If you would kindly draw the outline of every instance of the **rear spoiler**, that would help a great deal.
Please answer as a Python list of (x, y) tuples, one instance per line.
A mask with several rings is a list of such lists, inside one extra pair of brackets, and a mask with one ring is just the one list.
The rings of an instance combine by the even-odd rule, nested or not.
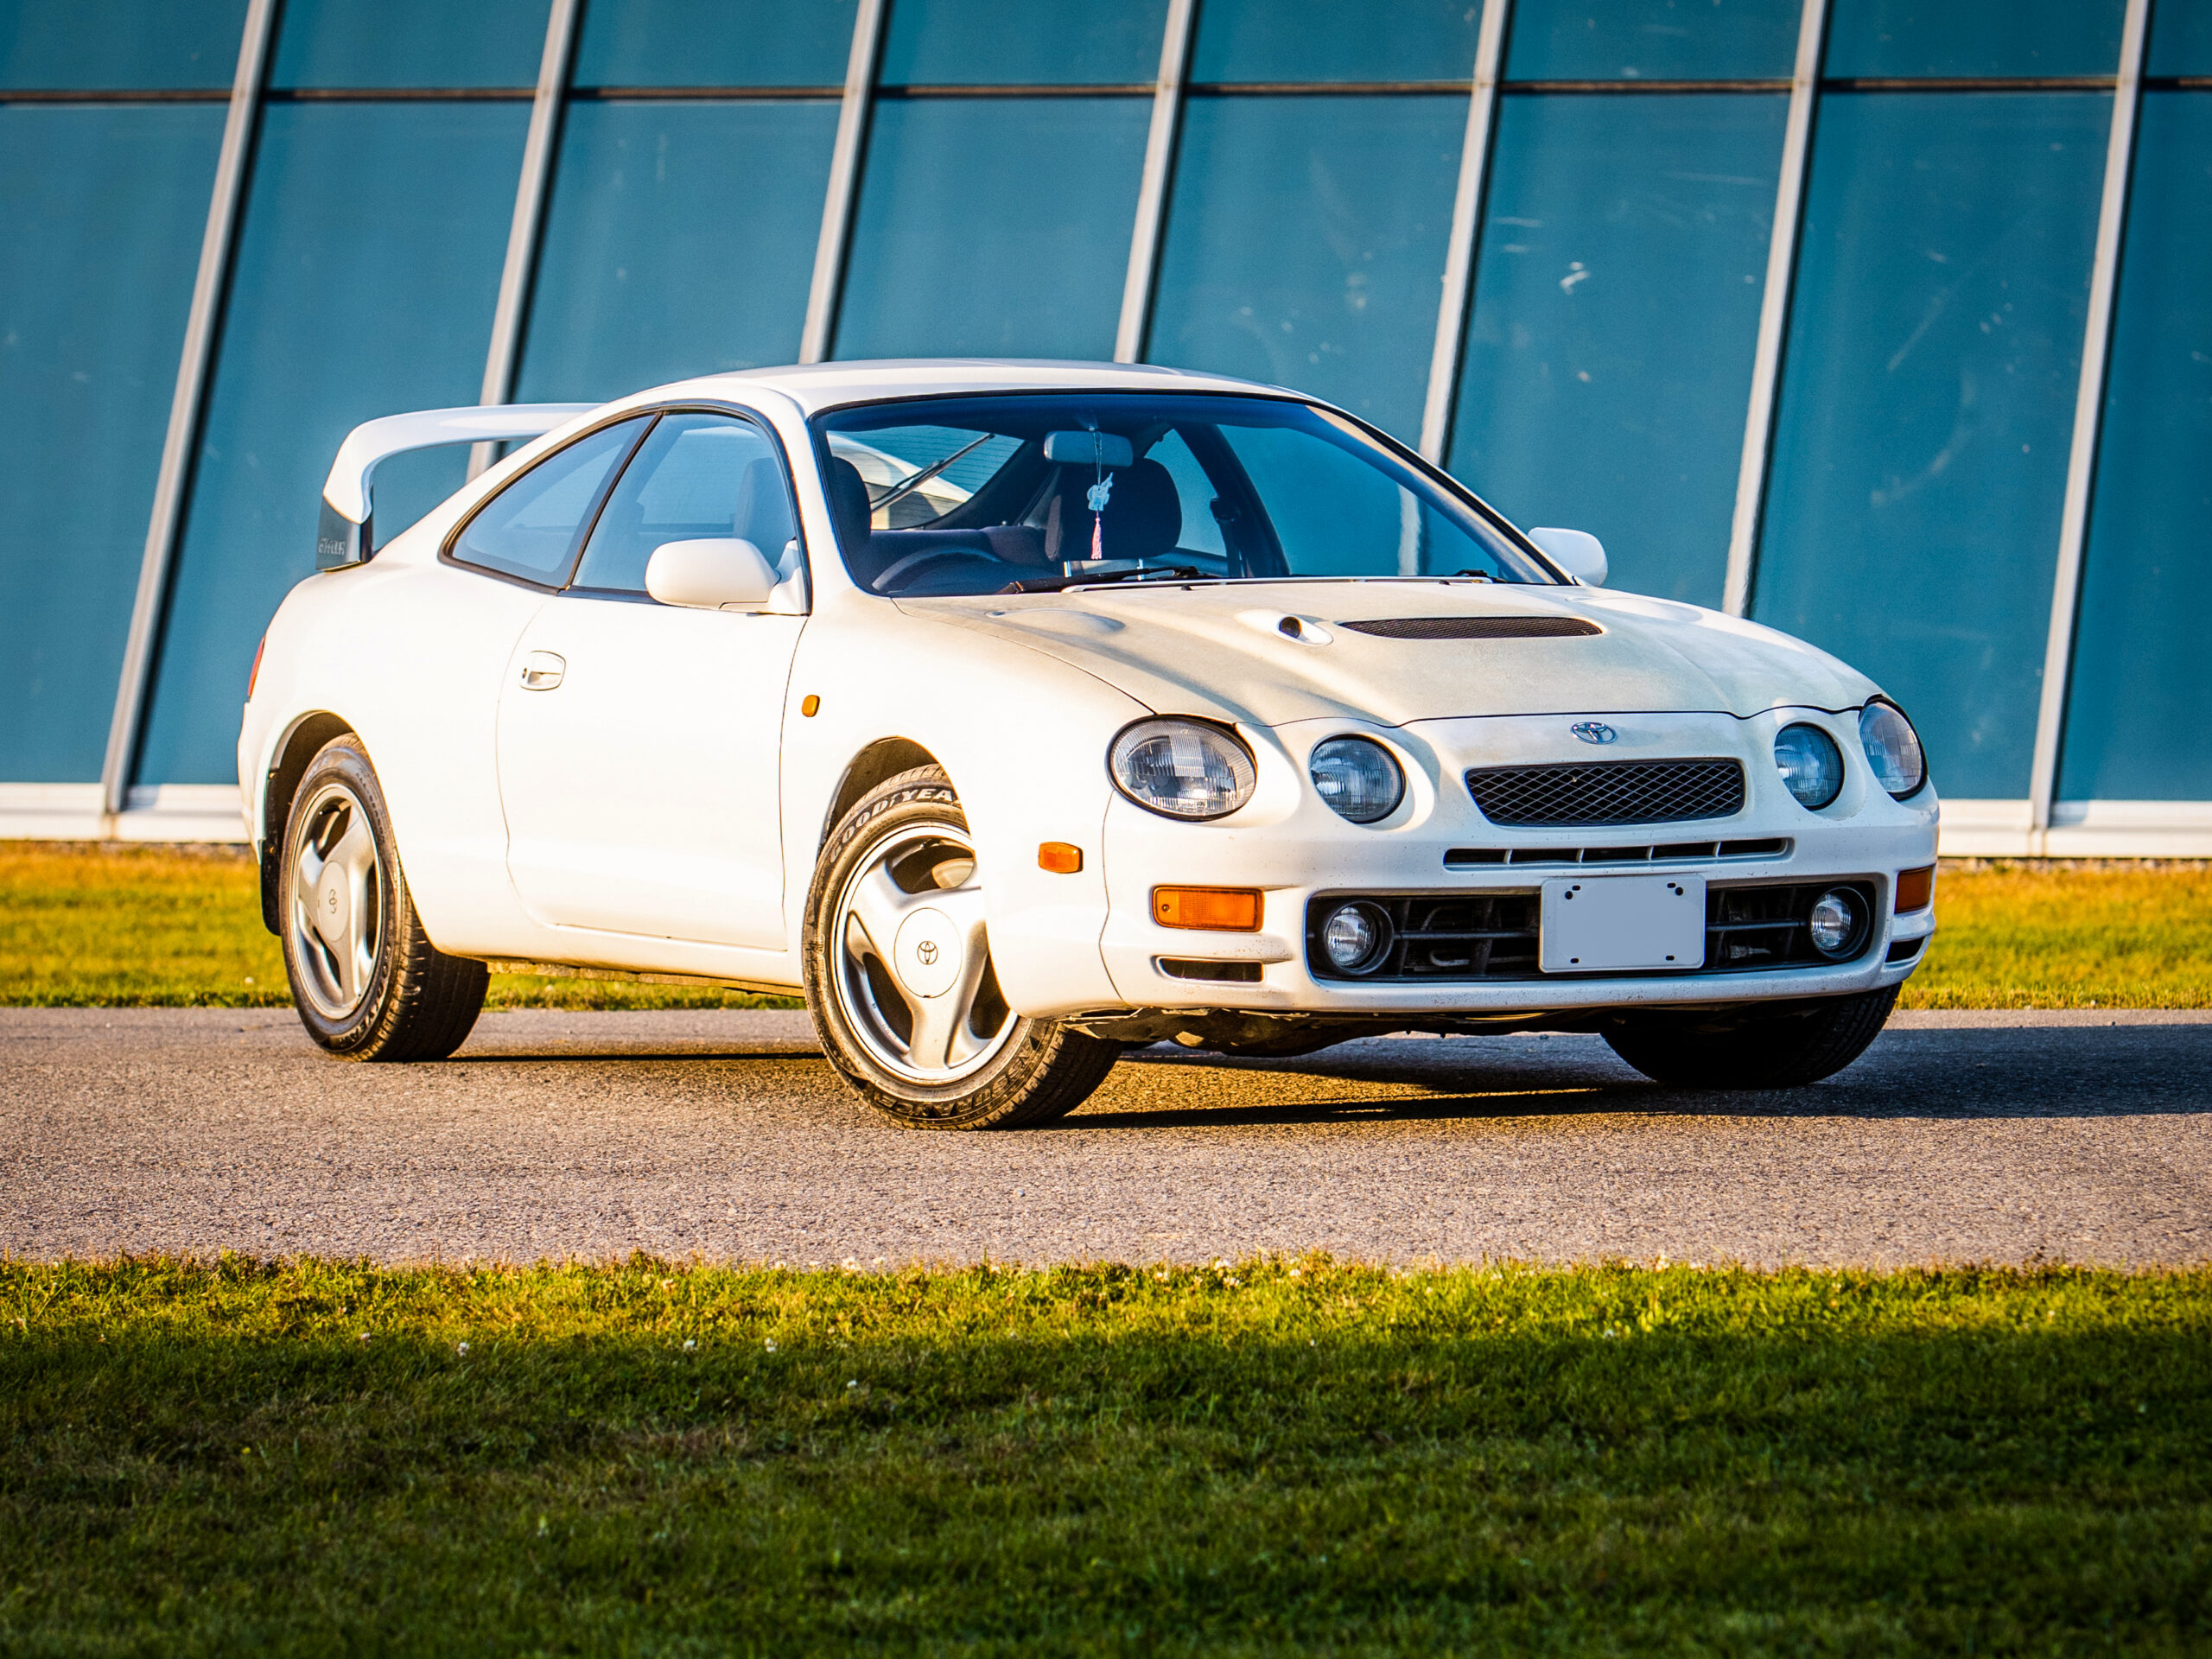
[(372, 527), (372, 479), (376, 467), (391, 455), (417, 449), (462, 442), (491, 442), (537, 437), (594, 409), (596, 404), (562, 404), (452, 408), (395, 415), (367, 422), (352, 429), (341, 444), (323, 490), (316, 546), (316, 567), (326, 569), (364, 562), (374, 549)]

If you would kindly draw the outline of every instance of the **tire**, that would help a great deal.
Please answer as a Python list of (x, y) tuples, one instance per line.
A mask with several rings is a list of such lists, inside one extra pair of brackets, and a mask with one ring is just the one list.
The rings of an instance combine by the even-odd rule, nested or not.
[(803, 959), (808, 1006), (828, 1059), (859, 1096), (901, 1126), (932, 1129), (1005, 1128), (1058, 1118), (1090, 1097), (1119, 1057), (1121, 1046), (1073, 1031), (1056, 1021), (1020, 1017), (1007, 1008), (990, 963), (968, 823), (945, 772), (932, 765), (897, 774), (867, 793), (836, 827), (820, 856), (806, 906)]
[(1832, 1076), (1853, 1064), (1879, 1034), (1897, 1000), (1897, 988), (1825, 1000), (1809, 1008), (1741, 1017), (1730, 1025), (1627, 1020), (1604, 1032), (1606, 1041), (1621, 1058), (1656, 1082), (1676, 1087), (1710, 1090), (1773, 1090), (1804, 1086)]
[(413, 908), (378, 780), (359, 740), (349, 734), (333, 740), (314, 756), (295, 794), (277, 853), (280, 935), (295, 1006), (310, 1038), (331, 1053), (349, 1060), (404, 1061), (444, 1059), (465, 1040), (482, 1007), (489, 975), (483, 962), (444, 956), (431, 944)]

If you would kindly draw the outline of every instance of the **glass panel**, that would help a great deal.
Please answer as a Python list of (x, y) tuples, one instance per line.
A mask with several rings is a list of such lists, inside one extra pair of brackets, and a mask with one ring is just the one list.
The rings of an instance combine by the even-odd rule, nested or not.
[(602, 510), (573, 581), (575, 588), (643, 594), (647, 565), (660, 545), (679, 540), (738, 537), (750, 542), (786, 575), (797, 556), (797, 529), (778, 448), (764, 431), (751, 423), (724, 415), (694, 413), (664, 416), (624, 474), (620, 483)]
[[(478, 397), (529, 111), (527, 103), (442, 103), (275, 105), (266, 109), (178, 561), (140, 771), (143, 782), (219, 782), (233, 778), (238, 701), (259, 633), (287, 589), (311, 571), (320, 491), (340, 441), (359, 422), (398, 411), (474, 404)], [(448, 491), (462, 482), (466, 451), (451, 451)]]
[(1472, 0), (1208, 0), (1200, 8), (1191, 78), (1198, 82), (1358, 82), (1471, 80), (1481, 7)]
[(830, 412), (815, 423), (828, 454), (830, 492), (848, 567), (860, 583), (883, 594), (989, 594), (1153, 577), (1270, 580), (1284, 576), (1463, 575), (1516, 583), (1551, 580), (1467, 501), (1339, 416), (1287, 400), (1108, 391), (883, 403)]
[(2063, 798), (2212, 800), (2212, 743), (2204, 739), (2204, 711), (2212, 700), (2212, 657), (2203, 641), (2212, 607), (2212, 97), (2201, 92), (2150, 92), (2143, 99), (2082, 594), (2060, 788)]
[(84, 783), (99, 777), (225, 112), (219, 105), (140, 107), (0, 107), (0, 499), (8, 503), (0, 551), (0, 780)]
[(2145, 72), (2157, 76), (2212, 76), (2212, 0), (2164, 0), (2153, 8)]
[(1505, 68), (1510, 79), (1669, 79), (1788, 78), (1793, 72), (1801, 8), (1794, 0), (1522, 0), (1515, 8)]
[(603, 429), (561, 449), (515, 480), (471, 517), (451, 551), (455, 561), (558, 587), (566, 578), (579, 533), (614, 468), (630, 451), (652, 417), (640, 416)]
[(472, 0), (464, 7), (445, 0), (285, 0), (270, 73), (271, 86), (362, 88), (406, 87), (448, 88), (533, 86), (537, 79), (547, 22), (547, 0)]
[(1408, 442), (1418, 436), (1467, 106), (1464, 97), (1205, 98), (1187, 106), (1148, 359), (1295, 387), (1336, 402)]
[(0, 88), (30, 90), (169, 90), (229, 88), (235, 75), (247, 0), (170, 0), (153, 7), (140, 0), (0, 0)]
[(574, 84), (585, 86), (842, 86), (858, 0), (587, 0), (573, 74)]
[(837, 330), (836, 355), (845, 359), (914, 355), (999, 355), (1103, 359), (1112, 355), (1150, 111), (1150, 101), (1136, 98), (890, 101), (877, 107)]
[(1501, 111), (1451, 454), (1452, 470), (1518, 523), (1586, 529), (1606, 545), (1613, 587), (1715, 607), (1720, 603), (1787, 102), (1785, 95), (1682, 95), (1662, 97), (1510, 96)]
[(1936, 785), (1949, 797), (2022, 798), (2026, 792), (2111, 99), (2091, 93), (1837, 94), (1823, 99), (1783, 385), (1754, 614), (1852, 661), (1904, 703), (1927, 741)]
[(1037, 5), (1031, 0), (895, 0), (889, 19), (879, 78), (884, 85), (1029, 85), (1151, 83), (1158, 73), (1167, 0), (1119, 0), (1119, 3)]
[(1823, 72), (1833, 78), (2110, 76), (2118, 64), (2124, 0), (1834, 0)]
[(791, 362), (798, 353), (838, 113), (835, 104), (576, 104), (567, 113), (517, 391), (524, 401), (607, 399), (689, 375)]

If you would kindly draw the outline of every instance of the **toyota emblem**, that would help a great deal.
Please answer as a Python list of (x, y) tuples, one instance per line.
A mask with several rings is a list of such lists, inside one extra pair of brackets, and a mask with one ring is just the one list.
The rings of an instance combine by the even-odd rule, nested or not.
[(918, 945), (917, 953), (920, 962), (925, 966), (934, 964), (939, 953), (938, 945), (934, 941), (924, 940)]
[(1618, 734), (1614, 728), (1601, 721), (1587, 721), (1575, 723), (1570, 728), (1573, 734), (1585, 742), (1598, 745), (1611, 744), (1616, 741)]

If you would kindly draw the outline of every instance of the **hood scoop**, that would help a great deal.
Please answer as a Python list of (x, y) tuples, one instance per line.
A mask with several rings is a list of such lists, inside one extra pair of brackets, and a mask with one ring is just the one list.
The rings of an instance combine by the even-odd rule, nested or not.
[(1497, 639), (1596, 636), (1605, 632), (1599, 626), (1578, 618), (1557, 616), (1464, 616), (1457, 617), (1422, 617), (1339, 622), (1338, 626), (1352, 632), (1395, 639)]

